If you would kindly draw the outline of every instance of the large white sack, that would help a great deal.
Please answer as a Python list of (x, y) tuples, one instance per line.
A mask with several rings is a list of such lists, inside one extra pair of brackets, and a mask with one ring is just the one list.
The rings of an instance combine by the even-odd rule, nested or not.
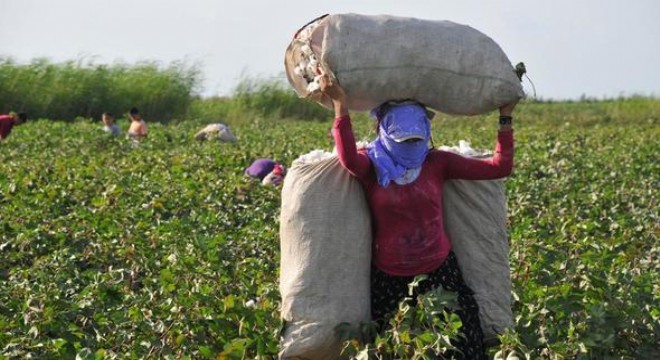
[(494, 40), (472, 27), (448, 21), (437, 21), (381, 15), (375, 16), (352, 14), (334, 14), (317, 19), (299, 30), (285, 52), (285, 68), (289, 82), (301, 97), (308, 97), (332, 109), (331, 100), (319, 93), (313, 79), (322, 71), (334, 76), (347, 93), (349, 109), (356, 111), (368, 111), (388, 100), (415, 99), (436, 110), (450, 114), (472, 115), (486, 113), (524, 97), (524, 92), (514, 68), (505, 53)]
[(279, 355), (280, 359), (339, 359), (341, 344), (335, 332), (335, 327), (344, 321), (355, 324), (370, 321), (370, 293), (371, 234), (370, 213), (361, 185), (341, 165), (336, 156), (322, 156), (321, 160), (307, 161), (296, 161), (289, 170), (283, 184), (280, 223), (281, 258), (280, 265), (280, 290), (282, 298), (281, 316), (286, 321), (280, 341), (281, 350)]
[[(509, 246), (506, 228), (507, 218), (507, 207), (503, 179), (478, 181), (458, 180), (451, 180), (444, 183), (443, 204), (445, 229), (450, 239), (466, 284), (472, 289), (479, 308), (479, 315), (485, 341), (490, 342), (496, 340), (498, 334), (502, 334), (506, 328), (512, 328), (514, 323), (512, 309), (510, 269), (509, 262)], [(466, 156), (471, 153), (476, 157), (488, 157), (488, 154), (476, 155), (467, 143), (461, 142), (460, 149), (454, 149)], [(440, 148), (444, 150), (451, 150), (447, 148)]]

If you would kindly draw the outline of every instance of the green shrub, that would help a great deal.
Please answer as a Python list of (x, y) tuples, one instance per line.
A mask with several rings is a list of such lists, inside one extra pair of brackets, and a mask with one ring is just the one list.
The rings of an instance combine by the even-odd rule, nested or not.
[(109, 111), (119, 117), (134, 106), (138, 107), (147, 119), (153, 121), (168, 121), (174, 118), (181, 118), (186, 115), (194, 94), (198, 90), (200, 79), (200, 72), (196, 66), (189, 66), (178, 61), (164, 67), (155, 62), (143, 62), (132, 65), (121, 64), (105, 65), (79, 61), (70, 61), (62, 63), (53, 63), (46, 59), (36, 59), (27, 64), (18, 64), (10, 58), (0, 58), (0, 111), (24, 111), (32, 118), (46, 118), (58, 120), (71, 120), (78, 116), (99, 119), (102, 112)]

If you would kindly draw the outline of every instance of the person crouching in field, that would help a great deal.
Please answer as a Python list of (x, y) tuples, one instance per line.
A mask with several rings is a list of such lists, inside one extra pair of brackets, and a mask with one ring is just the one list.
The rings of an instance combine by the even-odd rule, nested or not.
[(257, 179), (261, 181), (262, 185), (267, 186), (276, 186), (281, 184), (286, 174), (286, 168), (278, 162), (274, 160), (266, 158), (256, 159), (249, 167), (244, 170), (244, 175), (248, 177)]
[(104, 126), (103, 126), (102, 130), (107, 133), (113, 136), (117, 136), (121, 134), (121, 130), (120, 129), (115, 123), (115, 119), (113, 114), (108, 112), (104, 112), (102, 115), (102, 122)]
[(512, 172), (514, 147), (511, 117), (515, 103), (500, 108), (500, 124), (493, 159), (476, 159), (430, 148), (431, 133), (429, 113), (423, 105), (413, 101), (385, 103), (372, 111), (378, 122), (378, 137), (363, 150), (357, 150), (344, 90), (326, 75), (321, 78), (321, 91), (333, 100), (335, 117), (332, 131), (341, 165), (362, 184), (370, 208), (373, 230), (371, 285), (371, 304), (372, 318), (382, 330), (396, 312), (400, 301), (409, 295), (409, 285), (417, 275), (425, 274), (429, 277), (416, 288), (413, 298), (442, 286), (445, 291), (457, 292), (459, 308), (453, 310), (462, 320), (461, 335), (454, 343), (460, 352), (449, 354), (461, 359), (487, 359), (478, 313), (479, 309), (472, 290), (465, 283), (450, 241), (444, 229), (442, 200), (443, 182), (452, 179), (485, 180), (506, 177)]
[(13, 127), (21, 125), (27, 121), (27, 115), (24, 113), (19, 113), (17, 114), (12, 112), (4, 115), (0, 115), (0, 141), (4, 140), (8, 137), (11, 132)]
[(130, 126), (128, 130), (127, 137), (135, 141), (139, 140), (146, 137), (148, 133), (147, 128), (146, 122), (143, 120), (139, 111), (136, 107), (132, 107), (129, 113)]

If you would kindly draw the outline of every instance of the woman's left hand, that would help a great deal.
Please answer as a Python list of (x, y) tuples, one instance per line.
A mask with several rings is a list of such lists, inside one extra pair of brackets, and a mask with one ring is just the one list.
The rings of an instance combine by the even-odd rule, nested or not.
[(512, 116), (512, 114), (518, 102), (518, 100), (515, 101), (509, 104), (503, 106), (499, 108), (500, 112), (500, 116)]

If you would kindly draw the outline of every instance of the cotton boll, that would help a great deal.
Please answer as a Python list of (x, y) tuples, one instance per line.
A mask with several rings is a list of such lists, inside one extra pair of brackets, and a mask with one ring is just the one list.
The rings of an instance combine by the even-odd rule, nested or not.
[[(309, 164), (328, 159), (337, 156), (337, 150), (335, 145), (332, 152), (324, 151), (326, 150), (317, 149), (313, 150), (308, 153), (302, 155), (293, 161), (293, 166), (298, 165)], [(369, 143), (366, 141), (357, 141), (356, 144), (357, 149), (361, 149), (365, 148)]]
[(308, 56), (311, 54), (312, 54), (312, 50), (310, 46), (306, 44), (300, 47), (301, 52), (305, 55)]
[(305, 60), (301, 60), (301, 61), (298, 65), (303, 71), (304, 72), (306, 68), (307, 69), (309, 65), (309, 61)]
[(441, 146), (437, 149), (444, 151), (451, 152), (465, 156), (470, 157), (480, 157), (492, 155), (492, 153), (488, 151), (484, 150), (475, 150), (468, 141), (463, 140), (459, 140), (459, 146)]
[(293, 166), (300, 165), (309, 164), (327, 159), (336, 155), (326, 151), (318, 149), (315, 149), (308, 153), (300, 156), (295, 160), (293, 162)]
[(315, 55), (311, 54), (309, 58), (309, 64), (312, 66), (314, 66), (318, 65), (319, 62)]
[(459, 152), (464, 155), (471, 156), (475, 156), (479, 154), (471, 147), (470, 143), (464, 140), (459, 140)]
[(309, 83), (307, 87), (307, 91), (310, 93), (312, 93), (319, 90), (320, 89), (320, 85), (316, 79), (315, 80)]

